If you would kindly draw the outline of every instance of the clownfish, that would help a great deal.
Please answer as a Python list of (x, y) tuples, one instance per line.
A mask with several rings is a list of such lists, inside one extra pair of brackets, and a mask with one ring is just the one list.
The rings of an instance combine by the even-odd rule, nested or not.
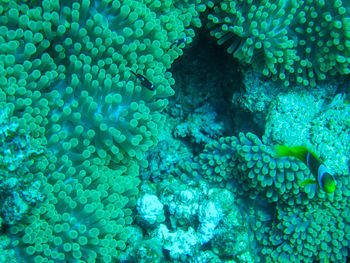
[(149, 81), (146, 77), (140, 74), (135, 73), (134, 71), (129, 71), (138, 78), (137, 79), (141, 80), (140, 81), (142, 86), (152, 91), (156, 90), (155, 89), (155, 87), (153, 83)]
[(314, 175), (315, 179), (307, 179), (300, 184), (300, 186), (303, 186), (311, 184), (315, 184), (322, 190), (327, 193), (334, 193), (336, 185), (336, 181), (334, 177), (330, 172), (328, 168), (326, 167), (315, 153), (303, 146), (289, 147), (282, 145), (277, 145), (273, 148), (275, 148), (276, 157), (286, 157), (291, 156), (295, 157), (305, 163), (313, 175)]

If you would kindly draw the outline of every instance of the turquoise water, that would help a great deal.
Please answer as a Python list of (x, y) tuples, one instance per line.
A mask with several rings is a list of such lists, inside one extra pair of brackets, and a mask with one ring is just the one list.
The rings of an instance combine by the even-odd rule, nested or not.
[[(106, 1), (0, 1), (0, 262), (80, 262), (316, 262), (347, 262), (349, 257), (350, 225), (349, 202), (350, 113), (348, 81), (349, 65), (349, 4), (344, 1), (256, 1), (252, 0), (222, 1)], [(283, 145), (299, 150), (299, 155), (291, 152), (283, 157), (277, 156), (275, 145)], [(325, 193), (325, 171), (335, 183), (335, 192)], [(314, 184), (302, 185), (305, 180), (315, 180)], [(306, 155), (315, 159), (312, 165)]]

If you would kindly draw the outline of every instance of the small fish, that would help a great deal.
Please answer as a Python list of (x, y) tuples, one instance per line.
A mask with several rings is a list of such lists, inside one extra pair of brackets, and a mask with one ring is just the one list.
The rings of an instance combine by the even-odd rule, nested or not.
[(188, 39), (188, 37), (183, 37), (185, 38), (177, 39), (175, 40), (168, 49), (167, 51), (168, 51), (174, 47), (175, 46), (177, 47), (183, 43), (185, 43)]
[(140, 74), (138, 74), (132, 71), (129, 71), (132, 73), (141, 81), (141, 85), (146, 88), (152, 91), (156, 90), (155, 89), (155, 88), (154, 84), (150, 82), (147, 78)]
[(283, 157), (292, 156), (297, 158), (306, 164), (316, 179), (307, 179), (300, 184), (300, 186), (303, 186), (311, 184), (315, 184), (326, 193), (333, 193), (335, 190), (336, 182), (334, 177), (323, 163), (315, 153), (303, 146), (289, 147), (282, 145), (275, 145), (275, 152), (277, 157)]

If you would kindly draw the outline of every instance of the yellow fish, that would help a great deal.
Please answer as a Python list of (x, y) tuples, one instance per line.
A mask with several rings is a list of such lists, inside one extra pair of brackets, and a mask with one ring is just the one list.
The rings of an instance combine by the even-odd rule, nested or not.
[(336, 185), (336, 181), (334, 177), (323, 163), (315, 153), (305, 147), (301, 146), (290, 147), (282, 145), (275, 145), (275, 152), (277, 157), (283, 157), (292, 156), (297, 158), (306, 164), (310, 171), (314, 175), (315, 179), (307, 179), (300, 184), (300, 186), (304, 186), (310, 184), (315, 184), (326, 193), (334, 193)]

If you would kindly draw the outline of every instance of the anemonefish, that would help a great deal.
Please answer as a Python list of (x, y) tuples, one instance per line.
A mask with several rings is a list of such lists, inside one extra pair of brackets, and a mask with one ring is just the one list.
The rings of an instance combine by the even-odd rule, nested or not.
[(315, 180), (311, 179), (307, 179), (300, 184), (300, 186), (303, 186), (311, 184), (315, 184), (322, 190), (327, 193), (332, 193), (335, 191), (336, 183), (335, 179), (328, 169), (322, 162), (315, 153), (303, 146), (289, 147), (282, 145), (278, 145), (274, 147), (275, 149), (276, 157), (283, 157), (292, 156), (297, 158), (306, 164), (315, 178)]
[(156, 90), (155, 89), (155, 88), (154, 84), (150, 81), (144, 76), (133, 71), (129, 71), (134, 75), (141, 81), (141, 85), (146, 88), (152, 91)]

